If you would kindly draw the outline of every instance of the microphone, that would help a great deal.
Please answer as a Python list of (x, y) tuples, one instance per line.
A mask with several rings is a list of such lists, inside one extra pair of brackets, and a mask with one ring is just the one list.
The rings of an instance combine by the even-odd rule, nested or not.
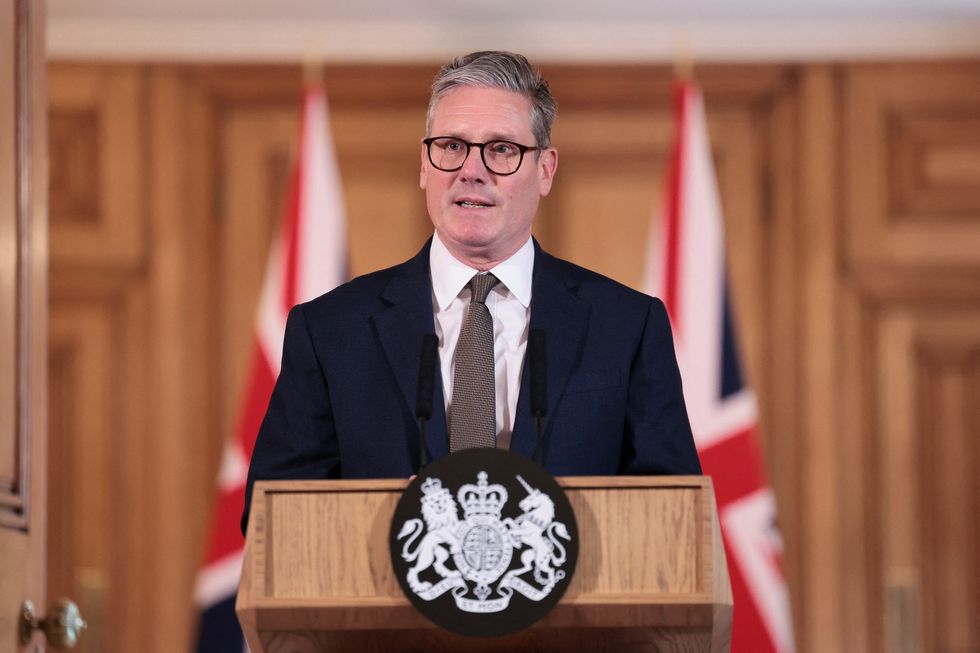
[(419, 423), (420, 443), (419, 472), (427, 463), (425, 429), (426, 422), (431, 418), (433, 410), (433, 401), (436, 365), (438, 349), (438, 338), (433, 334), (427, 334), (423, 336), (421, 350), (418, 383), (417, 388), (416, 417)]
[(547, 414), (547, 385), (545, 339), (545, 334), (543, 330), (536, 328), (530, 330), (528, 344), (530, 380), (530, 405), (532, 414), (535, 418), (536, 436), (535, 462), (541, 466), (543, 457), (542, 444), (541, 419)]

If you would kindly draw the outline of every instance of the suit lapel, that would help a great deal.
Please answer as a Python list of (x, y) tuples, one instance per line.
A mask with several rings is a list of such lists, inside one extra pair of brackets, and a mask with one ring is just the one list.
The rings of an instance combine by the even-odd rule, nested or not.
[[(429, 267), (429, 243), (415, 257), (404, 264), (403, 270), (392, 279), (380, 297), (391, 305), (373, 317), (373, 322), (386, 357), (396, 378), (410, 414), (415, 416), (415, 409), (422, 338), (426, 334), (435, 333), (431, 298), (432, 294)], [(426, 427), (426, 440), (430, 456), (433, 460), (444, 455), (448, 452), (448, 438), (441, 380), (437, 365), (437, 376), (433, 401), (433, 414)]]
[[(590, 307), (575, 294), (573, 282), (563, 276), (554, 258), (543, 252), (535, 241), (536, 252), (532, 282), (532, 297), (530, 329), (538, 328), (544, 331), (546, 342), (546, 354), (548, 411), (542, 422), (542, 433), (547, 433), (550, 422), (569, 377), (580, 355), (588, 324)], [(512, 450), (528, 457), (534, 457), (536, 445), (536, 431), (533, 417), (530, 411), (530, 377), (527, 354), (525, 359), (514, 430), (512, 436)]]

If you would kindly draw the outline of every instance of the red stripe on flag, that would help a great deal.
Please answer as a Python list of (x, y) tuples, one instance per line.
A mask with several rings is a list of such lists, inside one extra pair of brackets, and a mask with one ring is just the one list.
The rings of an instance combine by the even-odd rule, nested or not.
[(682, 82), (677, 85), (675, 93), (675, 107), (677, 119), (677, 136), (673, 147), (669, 171), (668, 194), (666, 201), (665, 230), (666, 234), (663, 281), (663, 299), (674, 329), (675, 335), (681, 333), (681, 313), (679, 290), (681, 263), (680, 254), (683, 183), (683, 165), (687, 148), (687, 128), (689, 97), (689, 90), (686, 84)]
[(240, 531), (239, 521), (244, 503), (245, 487), (244, 483), (239, 486), (223, 492), (219, 495), (213, 516), (214, 520), (212, 524), (207, 551), (206, 564), (217, 562), (228, 555), (241, 551), (244, 545), (244, 539)]
[[(272, 371), (259, 345), (255, 343), (237, 429), (237, 441), (244, 462), (250, 459), (255, 440), (275, 383)], [(236, 485), (220, 488), (212, 514), (213, 518), (206, 553), (205, 563), (210, 564), (240, 550), (245, 544), (240, 532), (239, 520), (244, 506), (245, 472)], [(238, 452), (227, 454), (235, 456)]]
[(698, 452), (704, 474), (712, 477), (719, 511), (731, 502), (757, 490), (765, 485), (762, 473), (762, 463), (757, 444), (756, 426), (752, 426), (735, 435)]
[(254, 344), (247, 384), (240, 410), (237, 427), (237, 439), (240, 444), (246, 459), (250, 459), (253, 451), (256, 438), (273, 391), (276, 379), (273, 373), (272, 367), (258, 341)]

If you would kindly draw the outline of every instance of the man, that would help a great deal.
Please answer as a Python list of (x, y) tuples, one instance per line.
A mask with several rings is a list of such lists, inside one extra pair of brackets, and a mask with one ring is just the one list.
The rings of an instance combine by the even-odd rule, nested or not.
[(547, 414), (542, 423), (542, 464), (554, 475), (700, 474), (686, 411), (664, 304), (604, 277), (546, 254), (530, 236), (539, 200), (550, 192), (559, 158), (549, 139), (556, 106), (547, 84), (522, 56), (503, 52), (480, 52), (461, 57), (442, 68), (435, 79), (421, 151), (420, 183), (436, 233), (417, 255), (401, 265), (360, 277), (290, 312), (286, 328), (281, 372), (256, 444), (248, 476), (245, 525), (253, 481), (263, 479), (407, 477), (419, 471), (419, 433), (414, 413), (421, 343), (425, 333), (437, 335), (439, 360), (433, 416), (425, 433), (429, 459), (482, 442), (534, 457), (536, 445), (524, 356), (530, 329), (541, 329), (547, 338)]

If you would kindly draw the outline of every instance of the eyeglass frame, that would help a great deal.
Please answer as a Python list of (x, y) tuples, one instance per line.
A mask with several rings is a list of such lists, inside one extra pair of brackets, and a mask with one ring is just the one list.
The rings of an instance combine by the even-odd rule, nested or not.
[[(499, 176), (510, 176), (519, 171), (527, 151), (542, 151), (548, 148), (537, 146), (528, 146), (504, 139), (495, 139), (485, 142), (468, 142), (461, 138), (453, 136), (437, 136), (423, 139), (422, 142), (426, 147), (427, 156), (431, 164), (438, 170), (445, 172), (454, 172), (460, 170), (464, 165), (469, 156), (471, 149), (475, 146), (479, 148), (481, 160), (484, 166), (492, 173)], [(515, 146), (520, 152), (520, 159), (514, 171), (501, 173), (494, 170), (488, 165), (485, 156), (485, 146), (492, 143), (505, 143)], [(459, 166), (452, 168), (442, 168), (434, 162), (431, 152), (431, 144), (438, 139), (450, 139), (466, 145), (468, 149)]]

